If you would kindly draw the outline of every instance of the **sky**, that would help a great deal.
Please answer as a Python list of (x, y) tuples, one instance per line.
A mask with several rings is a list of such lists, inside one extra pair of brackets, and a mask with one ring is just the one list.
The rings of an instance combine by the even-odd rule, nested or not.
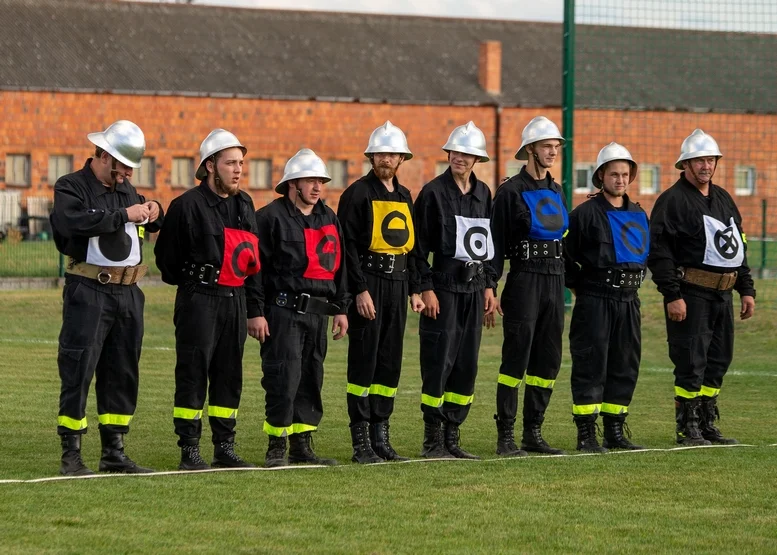
[[(720, 31), (745, 31), (777, 34), (777, 0), (576, 0), (576, 22), (581, 23), (614, 24), (618, 25), (697, 29)], [(563, 16), (564, 0), (287, 0), (193, 0), (193, 4), (202, 4), (264, 8), (381, 13), (410, 15), (562, 22)], [(139, 0), (155, 2), (183, 2), (186, 0)]]

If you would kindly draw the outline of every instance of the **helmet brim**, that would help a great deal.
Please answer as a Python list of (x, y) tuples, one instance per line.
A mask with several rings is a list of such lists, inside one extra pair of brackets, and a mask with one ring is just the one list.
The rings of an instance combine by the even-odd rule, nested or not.
[(137, 169), (141, 166), (140, 162), (133, 162), (116, 151), (107, 141), (104, 136), (104, 132), (95, 132), (87, 135), (88, 140), (98, 147), (105, 151), (117, 160), (126, 166)]

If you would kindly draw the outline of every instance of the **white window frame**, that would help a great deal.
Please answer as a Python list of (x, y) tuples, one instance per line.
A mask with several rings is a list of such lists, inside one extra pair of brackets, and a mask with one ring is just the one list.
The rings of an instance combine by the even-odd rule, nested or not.
[(504, 177), (509, 178), (514, 176), (518, 174), (523, 168), (526, 165), (527, 161), (511, 160), (506, 163), (505, 168), (505, 172)]
[(28, 187), (31, 185), (31, 179), (30, 170), (31, 162), (29, 154), (9, 154), (6, 156), (5, 181), (8, 186)]
[[(735, 168), (734, 180), (735, 188), (735, 195), (740, 196), (751, 196), (755, 194), (756, 186), (756, 170), (755, 166), (749, 165), (737, 165)], [(739, 175), (744, 174), (745, 187), (739, 187)]]
[(141, 157), (141, 165), (137, 172), (137, 182), (132, 182), (136, 187), (153, 189), (156, 184), (156, 162), (155, 157), (147, 156)]
[(268, 190), (272, 189), (272, 160), (267, 158), (253, 158), (249, 160), (249, 189), (254, 190)]
[(72, 172), (73, 164), (73, 155), (49, 155), (48, 164), (48, 183), (53, 186), (59, 178)]
[[(591, 179), (593, 175), (595, 167), (595, 163), (576, 163), (574, 166), (573, 189), (573, 194), (587, 194), (593, 192), (595, 189)], [(586, 186), (584, 187), (578, 187), (576, 182), (579, 171), (587, 171)]]
[(362, 163), (362, 175), (367, 175), (372, 169), (372, 163), (369, 159), (365, 159)]
[[(194, 159), (190, 157), (173, 157), (171, 167), (170, 182), (172, 188), (192, 188), (194, 185), (195, 174), (194, 176)], [(181, 173), (182, 168), (186, 168), (184, 172), (186, 175), (182, 176)]]
[[(638, 169), (638, 174), (636, 180), (638, 184), (639, 194), (642, 195), (653, 195), (661, 193), (660, 176), (660, 166), (656, 164), (641, 164)], [(643, 186), (642, 178), (649, 170), (653, 171), (652, 183), (648, 186)]]
[(332, 180), (327, 184), (327, 188), (339, 190), (345, 189), (348, 185), (348, 160), (341, 160), (329, 159), (326, 164), (328, 172)]

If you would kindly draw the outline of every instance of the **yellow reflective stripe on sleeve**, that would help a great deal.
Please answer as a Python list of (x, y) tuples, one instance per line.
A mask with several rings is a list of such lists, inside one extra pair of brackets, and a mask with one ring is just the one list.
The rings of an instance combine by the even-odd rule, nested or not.
[(553, 389), (556, 380), (549, 380), (541, 378), (536, 376), (532, 376), (527, 374), (525, 377), (525, 381), (526, 385), (544, 388), (549, 389)]
[(602, 403), (601, 408), (602, 413), (618, 415), (627, 414), (628, 412), (628, 406), (621, 405), (609, 403)]
[(562, 238), (565, 238), (569, 232), (569, 230), (567, 229), (562, 236)]
[(215, 406), (208, 406), (208, 416), (212, 417), (232, 419), (236, 419), (238, 412), (238, 408), (231, 408)]
[(505, 374), (500, 373), (498, 376), (498, 383), (512, 388), (518, 388), (522, 380), (518, 378), (515, 378)]
[(145, 233), (145, 226), (138, 226), (137, 229), (138, 236), (140, 239), (144, 239)]
[(310, 431), (315, 431), (317, 428), (317, 426), (299, 423), (295, 423), (291, 425), (292, 431), (291, 433), (302, 433)]
[(282, 437), (286, 437), (292, 433), (292, 426), (284, 427), (276, 427), (269, 424), (266, 420), (263, 425), (263, 431), (271, 436)]
[(174, 418), (177, 418), (191, 420), (202, 420), (202, 410), (179, 407), (174, 407)]
[(602, 406), (603, 405), (597, 404), (579, 405), (573, 404), (573, 415), (594, 415), (599, 413)]
[(433, 397), (422, 393), (421, 399), (421, 403), (434, 408), (438, 408), (442, 406), (443, 402), (443, 397)]
[(690, 392), (680, 387), (675, 386), (675, 396), (688, 399), (692, 399), (696, 398), (700, 396), (700, 392)]
[(75, 419), (65, 416), (58, 416), (58, 425), (72, 430), (82, 430), (87, 428), (87, 420), (88, 419), (84, 418), (80, 420)]
[(700, 395), (710, 397), (714, 397), (718, 396), (720, 392), (720, 388), (713, 388), (706, 386), (702, 386), (700, 393)]
[(444, 392), (444, 401), (447, 402), (464, 406), (472, 404), (474, 398), (474, 394), (469, 396), (463, 395), (458, 394), (450, 392)]
[(740, 234), (742, 235), (742, 239), (745, 244), (747, 244), (747, 237), (745, 233)]
[(347, 383), (347, 393), (359, 397), (367, 397), (369, 392), (369, 388), (361, 386), (355, 384)]
[(397, 392), (397, 388), (393, 388), (377, 384), (372, 384), (369, 389), (369, 394), (373, 395), (377, 395), (385, 397), (392, 398), (396, 396)]
[(108, 414), (102, 414), (98, 415), (98, 419), (99, 423), (105, 425), (109, 425), (128, 426), (133, 417), (132, 415)]

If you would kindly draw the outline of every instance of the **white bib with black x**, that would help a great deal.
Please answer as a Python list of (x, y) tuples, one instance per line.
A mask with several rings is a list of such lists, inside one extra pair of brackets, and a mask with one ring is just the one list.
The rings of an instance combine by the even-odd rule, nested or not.
[(703, 215), (706, 238), (706, 247), (703, 263), (710, 266), (725, 268), (736, 268), (742, 265), (744, 258), (744, 248), (742, 236), (732, 217), (728, 226), (722, 222), (710, 216)]

